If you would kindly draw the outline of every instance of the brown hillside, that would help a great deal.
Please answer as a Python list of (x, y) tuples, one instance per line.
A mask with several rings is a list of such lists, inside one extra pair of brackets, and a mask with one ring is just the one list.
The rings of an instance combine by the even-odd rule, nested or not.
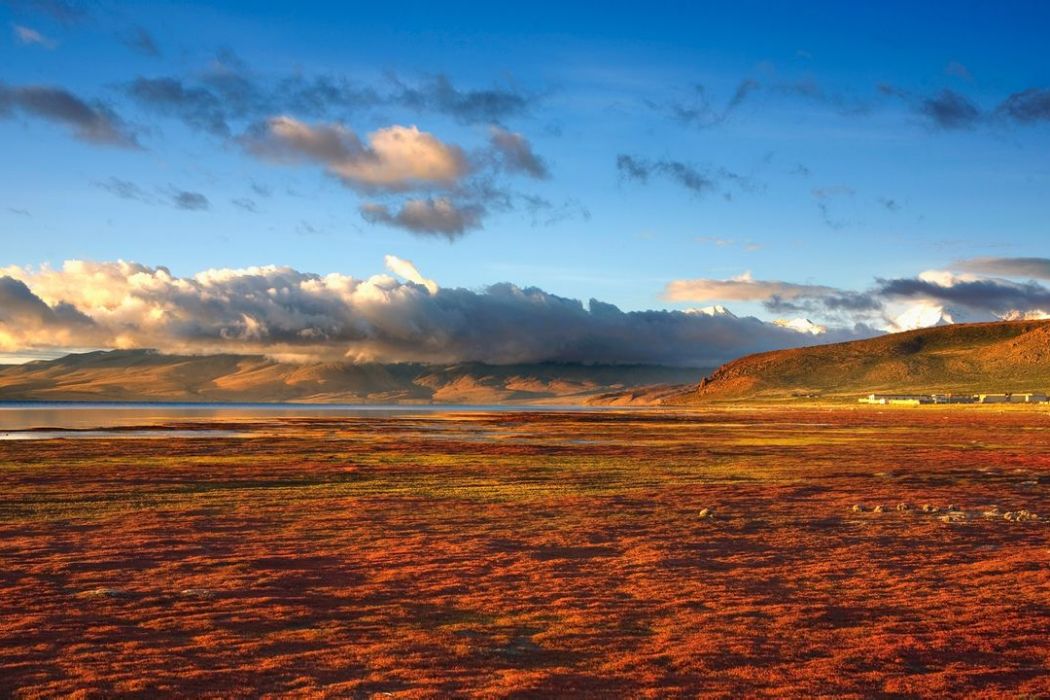
[(731, 400), (744, 398), (781, 399), (810, 395), (833, 399), (853, 398), (871, 392), (990, 392), (1050, 390), (1050, 321), (1017, 321), (943, 326), (887, 335), (867, 340), (755, 354), (725, 364), (704, 380), (689, 401)]
[[(565, 404), (604, 403), (603, 396), (620, 393), (640, 386), (693, 382), (705, 370), (637, 365), (592, 365), (549, 363), (503, 366), (468, 363), (456, 365), (319, 363), (307, 364), (280, 363), (263, 357), (230, 355), (182, 356), (135, 350), (75, 354), (54, 360), (0, 367), (0, 401), (140, 401), (241, 402), (412, 403), (496, 404), (501, 403)], [(647, 397), (639, 394), (631, 403), (646, 403)]]

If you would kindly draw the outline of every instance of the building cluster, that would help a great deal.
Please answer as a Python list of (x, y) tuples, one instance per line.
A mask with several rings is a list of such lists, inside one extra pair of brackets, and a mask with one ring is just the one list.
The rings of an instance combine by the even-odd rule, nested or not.
[(1049, 401), (1047, 394), (1039, 392), (1016, 392), (1014, 393), (941, 394), (879, 394), (873, 393), (858, 400), (862, 403), (882, 405), (957, 404), (1020, 404), (1045, 403)]

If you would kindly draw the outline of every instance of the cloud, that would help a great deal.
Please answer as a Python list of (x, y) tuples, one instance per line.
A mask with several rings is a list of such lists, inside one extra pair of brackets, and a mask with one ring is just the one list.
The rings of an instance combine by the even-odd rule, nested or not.
[(235, 198), (231, 200), (232, 204), (245, 211), (253, 213), (258, 213), (258, 208), (256, 202), (249, 198)]
[[(49, 305), (36, 296), (24, 282), (7, 275), (0, 274), (0, 350), (31, 346), (35, 342), (41, 342), (45, 345), (75, 347), (79, 338), (92, 339), (96, 337), (93, 321), (70, 305), (60, 301)], [(35, 339), (26, 344), (28, 338)]]
[(976, 105), (963, 95), (949, 89), (944, 89), (935, 96), (922, 98), (919, 103), (918, 111), (927, 117), (938, 126), (944, 129), (959, 129), (970, 128), (975, 125), (981, 116), (981, 111)]
[(123, 45), (142, 55), (155, 58), (160, 56), (161, 52), (154, 38), (147, 30), (140, 26), (136, 26), (121, 35), (120, 40)]
[(824, 285), (800, 284), (782, 281), (755, 280), (748, 271), (741, 275), (727, 280), (709, 279), (697, 279), (675, 280), (668, 284), (664, 292), (664, 299), (677, 302), (690, 301), (696, 302), (721, 301), (759, 302), (769, 311), (775, 313), (809, 314), (843, 323), (868, 324), (879, 320), (883, 306), (882, 301), (871, 293), (846, 290)]
[(95, 185), (122, 199), (138, 201), (146, 203), (155, 203), (155, 198), (145, 191), (135, 183), (122, 179), (111, 176), (108, 180), (96, 182)]
[(984, 117), (980, 108), (965, 96), (951, 89), (942, 89), (939, 93), (932, 95), (919, 95), (892, 85), (884, 83), (878, 86), (879, 91), (886, 96), (898, 98), (910, 106), (913, 111), (925, 118), (930, 125), (943, 130), (958, 130), (974, 128)]
[[(261, 76), (229, 49), (218, 53), (206, 70), (190, 75), (139, 77), (123, 86), (125, 92), (143, 108), (159, 115), (178, 119), (191, 128), (225, 138), (249, 125), (266, 120), (276, 114), (287, 114), (302, 118), (320, 119), (345, 118), (352, 113), (365, 109), (387, 107), (406, 109), (423, 114), (443, 114), (465, 124), (501, 124), (507, 119), (527, 114), (538, 98), (516, 90), (499, 88), (475, 90), (457, 88), (447, 76), (440, 75), (411, 85), (393, 76), (379, 86), (356, 83), (341, 75), (293, 73), (289, 75)], [(132, 44), (138, 48), (156, 47), (150, 36), (131, 34)]]
[(855, 190), (847, 185), (834, 185), (829, 187), (813, 188), (811, 192), (821, 216), (822, 221), (829, 227), (836, 230), (840, 230), (851, 224), (849, 220), (833, 215), (833, 202), (846, 198), (852, 198), (855, 194)]
[(412, 262), (393, 255), (386, 255), (384, 259), (385, 265), (392, 273), (417, 284), (424, 286), (432, 295), (437, 293), (439, 289), (437, 283), (430, 279), (424, 278)]
[(29, 116), (61, 124), (70, 128), (75, 138), (91, 144), (132, 148), (139, 148), (136, 137), (109, 107), (100, 102), (90, 103), (61, 88), (46, 86), (11, 86), (0, 82), (0, 117), (9, 116), (17, 111)]
[(484, 208), (476, 204), (457, 204), (447, 198), (407, 199), (395, 213), (386, 204), (367, 203), (360, 206), (360, 213), (367, 222), (374, 224), (383, 224), (404, 229), (417, 234), (434, 235), (443, 235), (452, 241), (466, 232), (480, 227), (485, 212)]
[(1030, 124), (1040, 121), (1050, 121), (1050, 89), (1031, 88), (1011, 95), (1004, 100), (997, 109), (997, 113), (1023, 124)]
[(928, 272), (916, 278), (903, 278), (878, 281), (878, 293), (883, 297), (895, 299), (915, 299), (930, 300), (972, 311), (985, 312), (998, 316), (1044, 309), (1050, 309), (1050, 289), (1032, 281), (1022, 283), (999, 279), (976, 279), (960, 278), (950, 273)]
[(200, 211), (210, 209), (210, 202), (206, 196), (197, 192), (175, 190), (170, 193), (170, 201), (176, 208), (191, 211)]
[(218, 96), (206, 88), (186, 86), (181, 80), (173, 78), (138, 78), (126, 87), (126, 91), (131, 97), (162, 115), (176, 117), (192, 128), (205, 131), (215, 135), (225, 137), (231, 135), (228, 108)]
[(801, 297), (815, 297), (837, 292), (834, 288), (818, 285), (804, 285), (778, 281), (769, 281), (755, 280), (748, 271), (741, 275), (727, 280), (699, 279), (675, 280), (668, 284), (664, 293), (664, 298), (670, 301), (760, 301), (775, 297), (783, 299), (793, 299)]
[[(732, 96), (722, 108), (716, 108), (711, 102), (705, 86), (700, 84), (694, 86), (692, 92), (692, 100), (688, 102), (672, 102), (666, 105), (666, 110), (673, 119), (685, 125), (700, 128), (707, 128), (724, 123), (739, 106), (746, 100), (749, 95), (761, 87), (754, 79), (745, 79), (738, 84)], [(663, 109), (659, 104), (649, 103), (652, 108)]]
[(367, 143), (362, 142), (354, 132), (339, 124), (310, 125), (287, 116), (271, 118), (244, 139), (245, 147), (256, 156), (284, 162), (308, 161), (323, 164), (329, 174), (339, 179), (349, 187), (368, 192), (377, 191), (398, 192), (429, 185), (449, 186), (469, 173), (469, 164), (463, 151), (457, 146), (447, 144), (414, 126), (391, 126), (369, 133)]
[[(11, 352), (59, 347), (155, 348), (168, 352), (269, 354), (314, 359), (346, 359), (357, 362), (485, 362), (499, 364), (552, 361), (669, 364), (683, 366), (711, 366), (745, 353), (813, 343), (813, 336), (754, 319), (663, 311), (624, 312), (612, 305), (593, 300), (586, 304), (536, 289), (500, 282), (479, 291), (438, 287), (405, 261), (387, 260), (401, 274), (409, 273), (423, 281), (402, 282), (383, 274), (361, 279), (338, 274), (317, 275), (283, 267), (205, 270), (191, 277), (175, 277), (168, 269), (127, 262), (66, 262), (61, 269), (12, 267), (0, 270), (24, 310), (14, 321), (5, 296), (0, 301), (0, 351)], [(855, 330), (825, 335), (830, 340), (856, 336)], [(27, 325), (25, 317), (44, 319)]]
[(750, 177), (741, 175), (723, 168), (715, 169), (705, 169), (679, 161), (665, 159), (651, 160), (627, 154), (618, 154), (616, 161), (616, 167), (622, 178), (643, 183), (648, 183), (651, 177), (658, 176), (665, 178), (689, 190), (698, 196), (716, 192), (723, 192), (723, 196), (730, 200), (731, 196), (725, 189), (724, 184), (731, 183), (746, 191), (753, 191), (759, 187)]
[(820, 84), (809, 78), (792, 81), (778, 81), (774, 80), (762, 82), (752, 78), (746, 78), (738, 83), (729, 99), (720, 107), (713, 104), (704, 85), (698, 84), (693, 86), (689, 99), (685, 101), (672, 101), (665, 104), (651, 101), (647, 103), (650, 108), (666, 113), (674, 120), (688, 126), (704, 129), (724, 124), (745, 103), (757, 95), (764, 94), (804, 100), (824, 105), (845, 116), (850, 116), (865, 113), (870, 109), (866, 103), (842, 94), (827, 91)]
[(509, 172), (516, 173), (523, 173), (538, 179), (543, 179), (549, 176), (547, 165), (533, 150), (528, 140), (521, 134), (508, 131), (500, 127), (493, 126), (490, 131), (490, 144), (493, 151), (496, 156), (498, 165)]
[(122, 199), (136, 201), (151, 205), (169, 205), (179, 209), (194, 211), (206, 210), (210, 208), (210, 202), (206, 196), (198, 192), (186, 191), (170, 185), (165, 189), (159, 189), (156, 194), (150, 192), (130, 181), (115, 177), (111, 177), (104, 181), (100, 181), (93, 183), (98, 187)]
[(879, 197), (877, 201), (881, 205), (888, 211), (895, 213), (899, 211), (901, 207), (899, 203), (895, 199), (883, 197)]
[(416, 86), (408, 86), (395, 77), (391, 78), (398, 89), (388, 100), (413, 110), (442, 113), (468, 124), (487, 123), (498, 124), (509, 118), (521, 116), (529, 111), (536, 98), (513, 89), (498, 88), (475, 90), (461, 90), (456, 88), (446, 75), (438, 75)]
[(1050, 258), (1026, 257), (1013, 258), (993, 257), (979, 257), (954, 262), (952, 268), (967, 272), (1006, 276), (1007, 277), (1025, 277), (1031, 279), (1050, 280)]
[(29, 27), (15, 24), (12, 28), (16, 38), (22, 45), (36, 45), (48, 49), (53, 49), (58, 46), (58, 42)]

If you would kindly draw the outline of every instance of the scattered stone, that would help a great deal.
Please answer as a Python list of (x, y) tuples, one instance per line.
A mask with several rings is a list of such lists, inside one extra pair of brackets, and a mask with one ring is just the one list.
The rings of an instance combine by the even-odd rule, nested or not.
[(983, 512), (983, 516), (991, 518), (996, 518), (1002, 516), (998, 506), (992, 506), (991, 508)]
[(902, 502), (903, 503), (899, 503), (896, 507), (897, 510), (902, 512), (911, 510), (910, 509), (910, 505), (906, 503)]
[(938, 518), (940, 520), (947, 523), (954, 523), (966, 521), (969, 519), (969, 515), (961, 511), (952, 511)]
[(702, 508), (697, 515), (699, 519), (712, 519), (714, 516), (712, 509), (708, 508)]
[(851, 507), (852, 512), (865, 512), (863, 511), (865, 510), (863, 506), (864, 505), (856, 504)]
[(126, 593), (118, 589), (105, 587), (101, 587), (92, 590), (84, 591), (78, 595), (86, 597), (95, 597), (116, 598), (123, 597)]
[(940, 510), (938, 507), (931, 504), (924, 504), (922, 507), (922, 511), (925, 513), (936, 513)]
[(1014, 512), (1007, 512), (1003, 514), (1003, 518), (1008, 521), (1014, 521), (1016, 516)]
[(950, 504), (946, 509), (950, 512), (957, 512), (961, 511), (961, 509), (958, 505), (954, 504)]
[(879, 504), (880, 505), (876, 505), (873, 509), (873, 512), (878, 513), (883, 513), (885, 512), (885, 508), (883, 505)]
[(208, 589), (200, 588), (187, 588), (180, 591), (180, 595), (190, 597), (205, 599), (214, 598), (214, 592)]

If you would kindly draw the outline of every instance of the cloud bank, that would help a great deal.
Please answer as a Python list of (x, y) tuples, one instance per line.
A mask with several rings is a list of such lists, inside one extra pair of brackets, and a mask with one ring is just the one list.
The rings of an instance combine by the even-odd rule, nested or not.
[[(129, 262), (68, 261), (61, 269), (12, 267), (0, 268), (0, 351), (13, 352), (70, 347), (154, 348), (169, 352), (266, 354), (287, 359), (442, 363), (476, 361), (498, 364), (551, 361), (711, 366), (746, 353), (813, 343), (814, 336), (753, 318), (668, 311), (625, 311), (593, 299), (586, 304), (533, 288), (501, 282), (478, 291), (443, 287), (424, 277), (410, 262), (390, 256), (385, 262), (402, 280), (384, 273), (361, 279), (335, 273), (322, 276), (279, 266), (207, 270), (190, 277), (176, 277), (168, 269)], [(822, 338), (829, 340), (857, 337), (855, 331), (841, 331)]]

